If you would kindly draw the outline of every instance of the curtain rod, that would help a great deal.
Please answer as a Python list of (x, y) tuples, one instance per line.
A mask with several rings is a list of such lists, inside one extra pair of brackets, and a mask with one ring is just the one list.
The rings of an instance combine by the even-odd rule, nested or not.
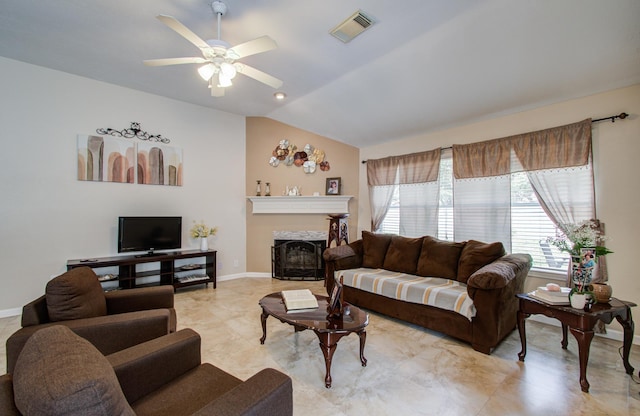
[[(616, 118), (617, 120), (618, 118), (622, 120), (628, 117), (629, 115), (628, 113), (623, 112), (618, 115), (611, 116), (593, 120), (590, 122), (594, 123), (607, 120), (611, 120), (612, 123), (614, 123)], [(448, 147), (443, 147), (440, 149), (444, 150), (448, 149), (452, 149), (452, 146), (446, 146)], [(361, 163), (366, 165), (367, 161), (368, 160), (362, 160)]]

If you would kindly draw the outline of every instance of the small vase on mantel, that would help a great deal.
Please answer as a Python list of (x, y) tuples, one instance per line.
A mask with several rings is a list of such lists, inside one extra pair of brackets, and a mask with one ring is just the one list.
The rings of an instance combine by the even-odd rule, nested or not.
[(200, 240), (200, 251), (208, 251), (208, 241), (207, 237), (201, 237)]

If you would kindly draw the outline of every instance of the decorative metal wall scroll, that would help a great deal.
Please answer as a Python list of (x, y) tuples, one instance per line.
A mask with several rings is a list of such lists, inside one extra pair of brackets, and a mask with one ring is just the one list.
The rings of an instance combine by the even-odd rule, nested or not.
[(102, 128), (96, 129), (97, 134), (111, 135), (117, 137), (133, 138), (137, 138), (141, 140), (159, 142), (167, 144), (170, 143), (170, 139), (165, 138), (160, 135), (152, 135), (147, 132), (140, 129), (140, 123), (135, 122), (131, 122), (131, 126), (127, 129), (117, 130), (109, 128)]

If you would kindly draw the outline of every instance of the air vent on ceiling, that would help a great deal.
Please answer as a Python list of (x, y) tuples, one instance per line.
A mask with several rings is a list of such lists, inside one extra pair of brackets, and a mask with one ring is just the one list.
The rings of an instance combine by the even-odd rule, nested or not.
[(329, 33), (343, 42), (346, 43), (350, 41), (358, 35), (370, 27), (375, 21), (374, 19), (366, 15), (362, 10), (360, 9), (329, 32)]

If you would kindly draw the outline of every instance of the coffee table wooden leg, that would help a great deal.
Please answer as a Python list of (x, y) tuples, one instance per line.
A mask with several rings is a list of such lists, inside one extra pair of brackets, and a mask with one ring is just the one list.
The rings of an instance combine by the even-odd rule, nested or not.
[(261, 315), (261, 321), (263, 333), (263, 335), (260, 339), (260, 343), (263, 345), (266, 339), (266, 321), (269, 315), (263, 311)]
[(332, 358), (337, 346), (337, 343), (344, 334), (337, 334), (323, 333), (315, 332), (320, 341), (319, 345), (323, 353), (325, 361), (326, 372), (325, 381), (325, 388), (331, 388), (332, 380), (330, 370), (331, 370)]
[(363, 368), (367, 365), (367, 360), (364, 356), (364, 351), (366, 339), (366, 332), (367, 331), (363, 330), (359, 332), (358, 333), (358, 334), (360, 342), (360, 357)]
[(567, 335), (568, 335), (567, 329), (567, 325), (563, 323), (562, 322), (561, 328), (562, 326), (562, 339), (561, 344), (562, 348), (566, 350), (568, 345), (568, 339)]
[(518, 354), (519, 361), (524, 361), (526, 354), (526, 339), (525, 324), (525, 320), (529, 315), (522, 312), (518, 309), (517, 316), (517, 325), (520, 337), (521, 343), (521, 350)]
[(580, 372), (580, 383), (582, 391), (588, 392), (590, 385), (587, 380), (586, 375), (590, 346), (590, 344), (594, 336), (594, 331), (582, 331), (582, 330), (570, 327), (569, 329), (576, 339), (578, 343), (579, 352)]

